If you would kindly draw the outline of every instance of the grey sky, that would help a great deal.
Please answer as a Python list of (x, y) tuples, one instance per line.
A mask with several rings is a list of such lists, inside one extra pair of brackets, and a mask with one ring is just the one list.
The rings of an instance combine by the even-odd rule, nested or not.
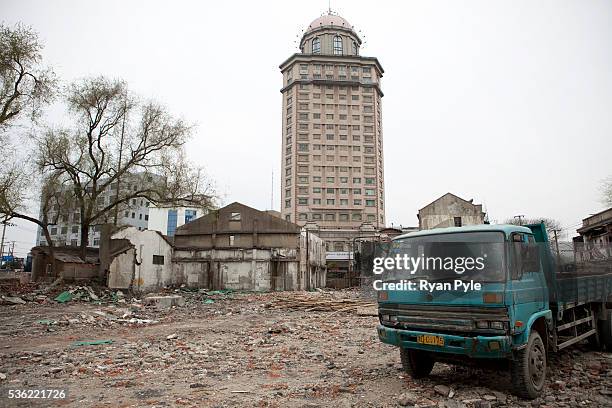
[[(602, 209), (598, 188), (600, 180), (612, 172), (612, 1), (563, 1), (378, 1), (332, 0), (332, 8), (365, 34), (366, 42), (361, 54), (378, 58), (386, 71), (383, 78), (383, 125), (385, 160), (387, 219), (390, 224), (417, 225), (416, 210), (448, 191), (484, 204), (493, 222), (517, 215), (557, 217), (572, 232), (583, 217)], [(64, 81), (97, 74), (124, 78), (136, 93), (163, 101), (171, 111), (199, 125), (189, 148), (191, 157), (205, 166), (225, 195), (224, 202), (240, 201), (260, 209), (270, 208), (271, 172), (275, 174), (274, 206), (278, 209), (281, 142), (281, 78), (278, 65), (297, 50), (295, 42), (302, 29), (327, 9), (327, 1), (41, 1), (3, 1), (0, 5), (0, 19), (9, 24), (22, 21), (38, 30), (45, 44), (44, 57)], [(17, 240), (17, 254), (25, 254), (34, 241), (35, 225), (21, 222), (7, 230), (7, 240)]]

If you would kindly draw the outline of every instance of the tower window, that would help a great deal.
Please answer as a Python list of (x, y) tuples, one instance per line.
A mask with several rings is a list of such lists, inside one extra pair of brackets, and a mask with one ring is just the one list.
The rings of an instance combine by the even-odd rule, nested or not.
[(343, 53), (342, 46), (342, 38), (339, 36), (335, 36), (333, 40), (333, 53), (337, 55), (341, 55)]
[(320, 39), (317, 37), (312, 40), (312, 53), (319, 53), (321, 52), (321, 48)]
[(354, 42), (352, 44), (353, 49), (353, 53), (354, 55), (358, 55), (358, 51), (357, 44), (358, 43)]

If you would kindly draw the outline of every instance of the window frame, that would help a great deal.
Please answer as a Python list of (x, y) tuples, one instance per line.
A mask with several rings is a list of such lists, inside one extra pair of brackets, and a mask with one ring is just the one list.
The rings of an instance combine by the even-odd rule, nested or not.
[(339, 35), (335, 35), (333, 38), (333, 43), (332, 41), (333, 49), (333, 54), (336, 55), (343, 55), (343, 50), (342, 37)]
[(311, 43), (312, 53), (315, 54), (320, 54), (321, 52), (321, 42), (319, 37), (314, 37)]

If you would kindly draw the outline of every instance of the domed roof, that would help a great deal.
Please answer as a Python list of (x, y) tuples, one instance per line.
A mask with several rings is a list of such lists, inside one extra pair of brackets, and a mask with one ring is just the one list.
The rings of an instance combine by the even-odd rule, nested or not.
[(345, 28), (351, 30), (353, 29), (352, 25), (348, 21), (342, 17), (337, 15), (330, 14), (326, 14), (314, 20), (307, 28), (306, 32), (309, 32), (318, 28), (325, 26), (333, 26)]

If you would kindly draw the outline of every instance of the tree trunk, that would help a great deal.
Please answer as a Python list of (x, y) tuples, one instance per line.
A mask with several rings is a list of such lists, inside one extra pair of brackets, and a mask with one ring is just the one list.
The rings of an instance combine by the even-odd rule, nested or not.
[(88, 245), (89, 233), (89, 224), (83, 223), (81, 223), (80, 250), (80, 256), (83, 261), (86, 261), (87, 249)]
[[(54, 268), (55, 265), (54, 260), (54, 244), (48, 229), (48, 220), (41, 221), (32, 217), (14, 212), (10, 213), (10, 218), (14, 218), (26, 220), (34, 223), (39, 226), (43, 230), (49, 251), (49, 256), (51, 259), (51, 271), (53, 275), (55, 271)], [(32, 280), (35, 281), (38, 277), (34, 275), (34, 271), (32, 271)]]
[[(55, 270), (54, 265), (55, 267), (54, 250), (54, 244), (48, 229), (49, 228), (41, 227), (44, 233), (47, 244), (48, 250), (48, 256), (50, 260), (51, 270), (50, 270), (52, 277), (56, 278), (55, 274)], [(32, 281), (36, 281), (39, 277), (34, 275), (31, 277)], [(47, 276), (46, 271), (46, 264), (45, 267), (45, 277)]]
[(45, 235), (45, 239), (46, 239), (49, 252), (49, 256), (51, 260), (51, 273), (54, 274), (55, 272), (54, 267), (55, 263), (54, 256), (54, 243), (49, 232), (48, 228), (43, 228), (44, 233)]

